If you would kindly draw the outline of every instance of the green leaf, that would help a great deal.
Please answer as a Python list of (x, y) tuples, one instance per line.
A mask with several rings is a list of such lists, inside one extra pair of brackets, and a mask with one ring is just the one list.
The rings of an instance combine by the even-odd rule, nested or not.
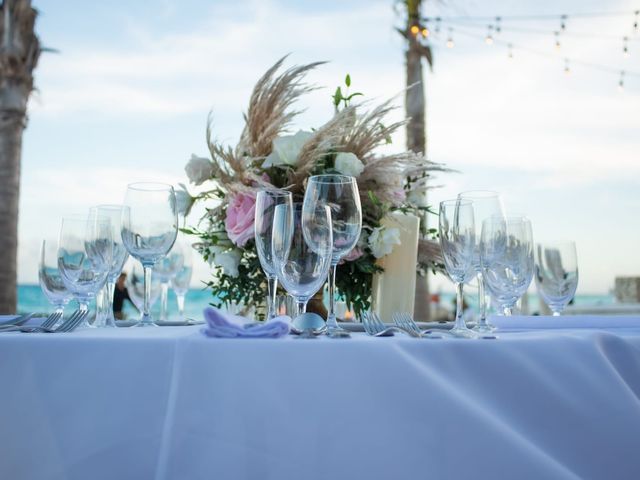
[(349, 74), (347, 74), (345, 80), (345, 85), (348, 87), (350, 87), (351, 83), (351, 79)]
[(342, 94), (341, 87), (338, 86), (333, 97), (334, 101), (334, 105), (337, 107), (339, 105), (343, 98)]

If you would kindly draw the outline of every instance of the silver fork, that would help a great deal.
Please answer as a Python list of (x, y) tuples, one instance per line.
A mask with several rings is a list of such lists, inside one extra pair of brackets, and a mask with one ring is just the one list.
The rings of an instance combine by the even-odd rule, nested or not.
[(35, 312), (25, 314), (11, 320), (10, 320), (0, 323), (0, 328), (4, 327), (17, 326), (22, 325), (32, 318), (35, 314)]
[(430, 338), (437, 339), (442, 338), (447, 334), (438, 332), (438, 333), (429, 330), (427, 331), (422, 331), (418, 326), (411, 316), (408, 313), (404, 312), (402, 313), (393, 313), (392, 316), (394, 323), (398, 326), (412, 331), (422, 338)]
[(29, 327), (19, 326), (12, 329), (8, 328), (0, 331), (1, 332), (12, 332), (17, 331), (25, 333), (50, 333), (71, 332), (79, 325), (89, 312), (85, 311), (77, 310), (57, 328), (50, 328), (54, 325), (52, 323), (48, 328), (43, 325), (34, 327)]
[(367, 334), (378, 337), (389, 336), (393, 336), (395, 332), (401, 332), (416, 338), (420, 336), (414, 332), (398, 326), (386, 326), (375, 312), (363, 312), (362, 317), (364, 328)]
[[(0, 325), (0, 331), (7, 329), (12, 329), (23, 326), (27, 321), (31, 319), (34, 315), (33, 313), (26, 315), (24, 315), (15, 321), (11, 323)], [(56, 322), (60, 319), (62, 314), (56, 311), (50, 314), (38, 327), (46, 328), (50, 328), (54, 326)], [(36, 328), (34, 327), (23, 327), (26, 328)]]

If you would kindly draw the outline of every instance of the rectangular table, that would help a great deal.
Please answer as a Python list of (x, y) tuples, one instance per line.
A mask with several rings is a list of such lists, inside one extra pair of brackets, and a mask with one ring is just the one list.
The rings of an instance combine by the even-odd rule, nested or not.
[(345, 479), (484, 478), (537, 479), (640, 478), (640, 328), (548, 330), (503, 333), (498, 340), (430, 340), (405, 337), (375, 338), (356, 333), (351, 339), (215, 339), (202, 337), (197, 326), (80, 331), (69, 334), (0, 334), (0, 479), (98, 480), (103, 479)]

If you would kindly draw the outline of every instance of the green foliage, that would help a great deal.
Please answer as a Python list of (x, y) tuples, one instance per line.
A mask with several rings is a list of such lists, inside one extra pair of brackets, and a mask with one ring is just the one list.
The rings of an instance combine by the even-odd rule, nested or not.
[(352, 99), (357, 96), (363, 96), (363, 93), (357, 92), (352, 93), (348, 94), (348, 90), (351, 85), (351, 78), (348, 73), (345, 78), (345, 85), (347, 88), (347, 93), (343, 94), (341, 86), (337, 87), (333, 96), (332, 97), (334, 106), (336, 110), (339, 110), (341, 103), (343, 104), (343, 107), (348, 107)]

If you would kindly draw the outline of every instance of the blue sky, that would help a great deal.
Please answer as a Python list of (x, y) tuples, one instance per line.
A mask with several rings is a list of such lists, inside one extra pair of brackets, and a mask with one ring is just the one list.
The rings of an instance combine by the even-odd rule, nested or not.
[[(191, 153), (205, 154), (204, 132), (208, 110), (213, 110), (216, 137), (234, 144), (242, 128), (242, 115), (255, 80), (282, 55), (291, 53), (289, 64), (326, 60), (331, 61), (308, 76), (311, 82), (328, 87), (315, 92), (302, 101), (307, 109), (295, 126), (305, 129), (325, 122), (332, 113), (329, 95), (348, 71), (356, 88), (371, 98), (383, 100), (401, 92), (404, 84), (403, 44), (393, 27), (401, 22), (391, 1), (154, 1), (104, 2), (33, 0), (40, 13), (36, 28), (44, 45), (60, 51), (43, 55), (35, 76), (38, 90), (30, 103), (29, 124), (24, 137), (20, 231), (20, 282), (35, 282), (38, 241), (44, 236), (55, 239), (61, 215), (85, 210), (92, 204), (122, 201), (127, 182), (155, 179), (176, 184), (186, 181), (183, 168)], [(434, 42), (435, 68), (427, 77), (429, 157), (459, 171), (434, 180), (443, 187), (430, 194), (434, 204), (461, 191), (481, 188), (502, 191), (508, 211), (530, 215), (537, 240), (575, 239), (578, 245), (581, 274), (579, 293), (607, 292), (616, 275), (640, 275), (640, 223), (637, 219), (640, 208), (640, 78), (627, 74), (623, 93), (617, 90), (618, 70), (640, 72), (640, 35), (631, 35), (632, 15), (587, 19), (569, 18), (560, 53), (555, 51), (553, 33), (560, 21), (531, 23), (525, 26), (549, 31), (548, 35), (518, 33), (508, 29), (524, 25), (505, 22), (498, 40), (515, 44), (513, 60), (503, 45), (483, 43), (486, 27), (453, 28), (454, 48), (446, 49), (447, 26)], [(631, 12), (640, 8), (640, 1), (464, 2), (427, 2), (427, 13), (433, 15), (482, 15), (551, 14), (583, 12)], [(564, 74), (564, 57), (614, 67), (614, 74), (570, 63), (571, 75)], [(622, 56), (622, 36), (630, 34), (629, 59)], [(403, 149), (404, 137), (394, 138), (395, 148)], [(447, 279), (438, 278), (434, 285), (449, 288)], [(518, 49), (520, 45), (546, 54), (538, 55)], [(580, 32), (595, 33), (602, 38), (571, 35)], [(197, 274), (204, 279), (207, 269), (200, 264)]]

